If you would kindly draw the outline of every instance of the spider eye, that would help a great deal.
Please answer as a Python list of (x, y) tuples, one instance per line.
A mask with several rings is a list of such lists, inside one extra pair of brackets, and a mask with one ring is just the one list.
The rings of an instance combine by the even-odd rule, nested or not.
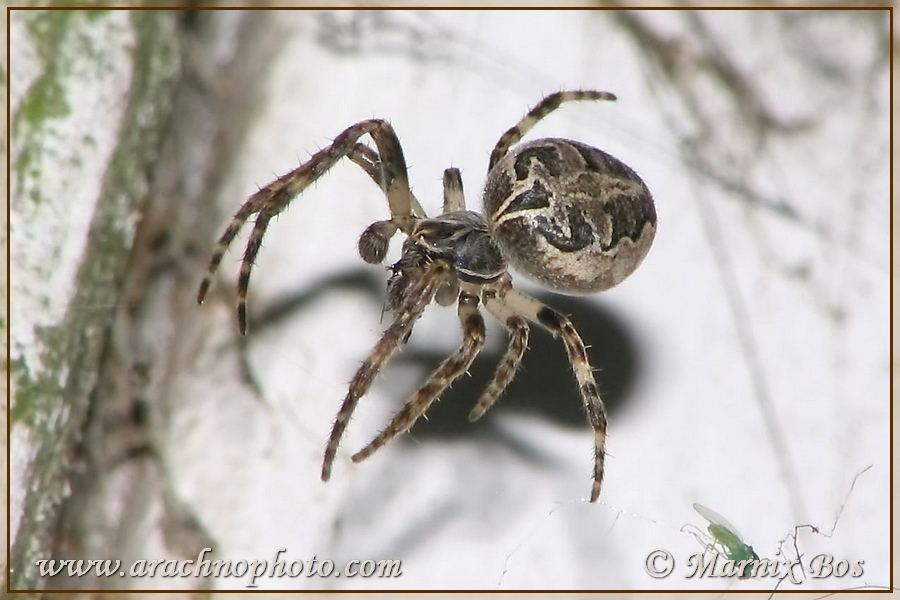
[(446, 249), (452, 233), (433, 223), (424, 222), (409, 236), (411, 240), (418, 245), (423, 246), (428, 250), (438, 252)]

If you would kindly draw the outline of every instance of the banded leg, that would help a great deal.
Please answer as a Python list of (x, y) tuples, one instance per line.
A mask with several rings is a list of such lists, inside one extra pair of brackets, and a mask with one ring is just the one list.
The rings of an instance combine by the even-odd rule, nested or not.
[(444, 361), (432, 374), (427, 381), (404, 405), (396, 414), (386, 429), (364, 448), (352, 457), (353, 462), (360, 462), (368, 457), (397, 435), (410, 429), (419, 417), (423, 415), (433, 403), (456, 379), (466, 372), (474, 359), (483, 347), (485, 336), (485, 328), (484, 321), (478, 309), (478, 300), (476, 296), (464, 293), (460, 296), (458, 312), (463, 331), (463, 342), (456, 352)]
[(483, 299), (485, 307), (507, 330), (509, 337), (508, 345), (505, 353), (495, 371), (492, 379), (467, 417), (470, 422), (477, 421), (494, 405), (513, 379), (521, 363), (522, 358), (527, 348), (529, 333), (529, 326), (524, 318), (512, 312), (506, 305), (496, 298), (496, 292), (491, 293), (486, 292)]
[(607, 423), (606, 409), (598, 390), (582, 339), (567, 317), (537, 300), (514, 289), (508, 289), (501, 300), (515, 312), (522, 315), (530, 321), (541, 326), (563, 341), (570, 362), (581, 394), (588, 420), (594, 431), (594, 473), (590, 501), (595, 503), (598, 499), (603, 480)]
[(384, 193), (387, 197), (393, 219), (412, 215), (412, 195), (409, 188), (406, 164), (399, 141), (392, 127), (385, 121), (375, 119), (361, 122), (349, 127), (337, 136), (331, 145), (313, 155), (308, 161), (262, 188), (242, 205), (220, 238), (198, 292), (198, 303), (202, 302), (209, 288), (212, 276), (218, 268), (226, 250), (250, 215), (258, 214), (257, 220), (244, 254), (239, 277), (237, 295), (239, 328), (242, 334), (246, 332), (246, 295), (253, 264), (269, 221), (287, 207), (291, 201), (332, 167), (339, 160), (353, 151), (357, 141), (362, 135), (368, 134), (373, 138), (379, 151)]
[(370, 354), (354, 375), (345, 398), (338, 413), (326, 447), (321, 476), (322, 481), (329, 481), (333, 463), (339, 444), (358, 402), (368, 391), (375, 377), (411, 333), (415, 322), (433, 299), (435, 294), (448, 275), (448, 268), (440, 263), (432, 263), (431, 268), (409, 288), (403, 304), (396, 310), (396, 318), (384, 333)]
[(463, 190), (463, 185), (459, 169), (453, 168), (449, 168), (444, 171), (443, 180), (443, 214), (467, 210)]
[[(391, 182), (386, 180), (382, 165), (381, 160), (377, 153), (368, 146), (362, 143), (356, 143), (351, 151), (347, 156), (350, 160), (362, 168), (379, 187), (384, 190), (391, 186)], [(412, 208), (412, 214), (419, 218), (426, 218), (427, 216), (424, 210), (411, 190), (410, 197)]]
[[(372, 264), (379, 264), (385, 259), (388, 249), (390, 240), (400, 228), (406, 230), (410, 227), (405, 226), (406, 217), (399, 219), (393, 217), (388, 220), (378, 221), (369, 225), (360, 236), (358, 242), (358, 253), (365, 262)], [(391, 183), (386, 181), (380, 158), (374, 150), (362, 143), (356, 143), (347, 157), (364, 170), (377, 185), (383, 189), (387, 189)], [(414, 195), (410, 192), (413, 215), (418, 218), (427, 218), (426, 213)]]
[(506, 155), (510, 148), (521, 140), (537, 123), (559, 107), (563, 102), (581, 100), (616, 100), (616, 95), (606, 92), (583, 90), (585, 91), (561, 91), (547, 96), (533, 108), (514, 126), (505, 132), (500, 138), (490, 156), (488, 170), (489, 171)]

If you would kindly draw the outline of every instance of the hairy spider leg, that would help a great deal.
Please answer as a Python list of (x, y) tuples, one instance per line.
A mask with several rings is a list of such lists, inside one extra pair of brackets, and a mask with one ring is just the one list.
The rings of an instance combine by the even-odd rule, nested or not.
[[(493, 405), (515, 376), (527, 346), (529, 328), (526, 321), (521, 317), (512, 313), (503, 303), (496, 299), (497, 291), (491, 286), (483, 287), (482, 300), (486, 308), (502, 324), (510, 335), (507, 349), (492, 377), (491, 381), (469, 415), (469, 421), (476, 421)], [(467, 210), (460, 171), (456, 168), (449, 168), (444, 171), (443, 182), (444, 199), (443, 214)]]
[(489, 288), (484, 291), (482, 299), (487, 310), (501, 323), (508, 333), (508, 343), (507, 348), (496, 369), (491, 380), (468, 415), (469, 422), (478, 421), (497, 401), (514, 378), (527, 348), (530, 329), (525, 319), (515, 313), (505, 304), (498, 299), (496, 290)]
[(434, 298), (436, 292), (446, 279), (449, 273), (449, 268), (441, 262), (434, 262), (410, 288), (402, 306), (397, 311), (394, 321), (383, 334), (372, 351), (354, 375), (345, 398), (337, 415), (326, 447), (321, 476), (322, 481), (329, 481), (333, 464), (342, 436), (359, 401), (368, 391), (375, 377), (412, 332), (415, 322)]
[(443, 214), (467, 210), (464, 196), (463, 185), (459, 169), (455, 168), (449, 168), (444, 171), (443, 180)]
[(413, 209), (413, 200), (408, 181), (407, 168), (400, 143), (392, 127), (384, 120), (374, 119), (357, 123), (340, 133), (329, 146), (317, 152), (305, 163), (265, 186), (247, 200), (237, 212), (220, 238), (198, 292), (198, 302), (202, 303), (210, 285), (211, 279), (218, 267), (226, 250), (241, 227), (252, 214), (258, 215), (244, 254), (239, 275), (237, 301), (238, 325), (242, 334), (246, 333), (246, 296), (253, 263), (261, 245), (261, 241), (270, 220), (288, 206), (292, 200), (326, 172), (342, 158), (354, 151), (358, 139), (367, 133), (372, 137), (379, 151), (382, 189), (387, 197), (392, 218), (410, 217)]
[[(365, 229), (358, 239), (358, 253), (365, 262), (372, 264), (382, 263), (387, 253), (390, 239), (401, 229), (408, 233), (412, 228), (414, 220), (418, 218), (427, 218), (426, 213), (410, 190), (410, 197), (412, 206), (413, 218), (403, 217), (374, 222)], [(390, 184), (382, 167), (380, 158), (374, 150), (364, 144), (357, 142), (347, 157), (353, 162), (362, 168), (379, 187), (386, 190)]]
[(598, 500), (604, 474), (605, 451), (607, 424), (606, 409), (599, 393), (582, 339), (569, 319), (561, 313), (545, 305), (537, 299), (513, 289), (509, 282), (509, 288), (502, 292), (497, 298), (507, 305), (511, 311), (544, 328), (563, 342), (577, 382), (589, 423), (594, 431), (594, 474), (590, 501), (594, 503)]
[(476, 296), (463, 292), (459, 296), (458, 313), (463, 332), (463, 341), (460, 347), (449, 357), (443, 361), (418, 390), (395, 415), (389, 425), (365, 447), (352, 457), (353, 463), (363, 461), (396, 436), (409, 430), (414, 424), (455, 380), (468, 371), (471, 364), (483, 347), (485, 339), (485, 323), (478, 309), (479, 300)]
[[(385, 173), (382, 168), (381, 160), (377, 152), (365, 144), (357, 142), (351, 151), (347, 156), (350, 160), (362, 168), (378, 186), (384, 190), (390, 186), (391, 182), (386, 180)], [(413, 215), (419, 218), (427, 218), (427, 214), (411, 190), (410, 191), (410, 197)]]
[(534, 107), (514, 126), (505, 132), (500, 138), (490, 156), (488, 168), (488, 173), (506, 155), (510, 148), (519, 142), (537, 123), (559, 107), (563, 102), (583, 100), (602, 100), (615, 101), (616, 97), (613, 93), (594, 91), (561, 91), (549, 95)]

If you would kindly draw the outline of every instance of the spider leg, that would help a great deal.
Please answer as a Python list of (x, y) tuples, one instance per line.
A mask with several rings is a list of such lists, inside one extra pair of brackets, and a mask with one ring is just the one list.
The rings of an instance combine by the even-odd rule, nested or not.
[(368, 391), (375, 377), (409, 336), (416, 321), (433, 299), (435, 294), (448, 275), (446, 266), (441, 263), (432, 263), (429, 269), (409, 288), (402, 305), (397, 308), (395, 320), (382, 335), (371, 353), (357, 371), (352, 379), (346, 396), (338, 413), (326, 447), (321, 476), (322, 481), (329, 481), (333, 464), (341, 438), (359, 401)]
[(525, 319), (512, 311), (509, 307), (497, 298), (496, 291), (488, 289), (483, 295), (484, 304), (488, 311), (502, 324), (509, 334), (509, 339), (506, 351), (495, 371), (492, 379), (469, 414), (468, 418), (470, 422), (478, 421), (496, 402), (515, 376), (527, 347), (529, 334), (529, 327)]
[(237, 310), (239, 329), (243, 335), (246, 331), (246, 290), (248, 289), (251, 269), (262, 243), (262, 239), (271, 217), (263, 213), (259, 213), (257, 217), (247, 243), (239, 273), (238, 282)]
[(400, 222), (397, 228), (408, 228), (412, 225), (406, 222), (413, 216), (413, 198), (409, 187), (406, 164), (398, 138), (390, 124), (382, 120), (374, 119), (357, 123), (340, 133), (329, 146), (313, 154), (308, 161), (265, 186), (247, 200), (237, 212), (225, 232), (220, 238), (198, 292), (198, 302), (202, 302), (209, 288), (211, 279), (218, 267), (226, 250), (241, 227), (252, 214), (259, 215), (243, 258), (237, 293), (239, 325), (242, 334), (246, 332), (246, 295), (253, 263), (269, 221), (287, 207), (292, 200), (326, 172), (337, 162), (354, 151), (358, 138), (369, 133), (379, 150), (382, 188), (388, 200), (392, 218)]
[(608, 92), (590, 91), (584, 90), (582, 91), (560, 91), (547, 96), (527, 113), (517, 124), (505, 132), (500, 138), (490, 156), (488, 170), (489, 171), (506, 155), (510, 148), (521, 140), (537, 123), (559, 107), (563, 102), (579, 100), (616, 100), (616, 96)]
[(537, 300), (512, 288), (509, 279), (504, 278), (498, 298), (514, 312), (523, 316), (530, 321), (544, 328), (563, 341), (570, 362), (582, 397), (588, 420), (594, 431), (594, 473), (590, 501), (594, 503), (598, 500), (604, 474), (605, 448), (607, 424), (606, 410), (598, 390), (582, 339), (567, 317)]
[(456, 379), (466, 372), (474, 359), (483, 347), (485, 336), (485, 326), (483, 318), (478, 310), (478, 297), (467, 293), (462, 293), (459, 299), (458, 312), (463, 331), (463, 342), (456, 352), (445, 360), (431, 375), (427, 381), (404, 405), (396, 414), (389, 425), (371, 442), (352, 457), (353, 462), (360, 462), (370, 456), (395, 436), (408, 430)]
[[(372, 264), (377, 264), (382, 262), (386, 256), (390, 240), (393, 236), (403, 225), (403, 221), (392, 218), (384, 221), (378, 221), (369, 225), (360, 236), (358, 242), (358, 253), (365, 262)], [(381, 189), (387, 189), (391, 183), (387, 181), (379, 155), (365, 144), (356, 143), (347, 157), (363, 169)], [(417, 217), (425, 219), (427, 215), (411, 191), (410, 193), (413, 214)]]
[(443, 180), (443, 214), (467, 210), (463, 190), (463, 185), (459, 169), (455, 168), (449, 168), (444, 171)]
[[(390, 182), (386, 181), (382, 167), (381, 160), (376, 151), (365, 144), (357, 142), (347, 157), (353, 162), (362, 168), (380, 188), (385, 189), (389, 187)], [(414, 194), (410, 190), (410, 196), (413, 214), (420, 218), (427, 218), (427, 215)]]
[(216, 247), (211, 258), (206, 275), (200, 285), (197, 299), (198, 303), (202, 303), (209, 289), (212, 277), (220, 264), (226, 250), (247, 220), (255, 211), (252, 204), (248, 202), (241, 206), (217, 242)]

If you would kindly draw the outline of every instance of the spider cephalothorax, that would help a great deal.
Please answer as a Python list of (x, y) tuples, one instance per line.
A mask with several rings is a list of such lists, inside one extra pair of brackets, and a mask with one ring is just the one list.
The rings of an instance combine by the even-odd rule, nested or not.
[[(402, 149), (391, 124), (379, 119), (363, 121), (343, 130), (331, 144), (297, 168), (265, 186), (242, 205), (219, 240), (197, 298), (202, 302), (226, 249), (250, 215), (258, 215), (244, 254), (239, 277), (237, 310), (240, 332), (246, 332), (246, 294), (253, 262), (270, 219), (339, 160), (346, 156), (368, 173), (386, 194), (392, 218), (371, 224), (359, 238), (359, 254), (368, 263), (382, 263), (390, 240), (399, 231), (406, 235), (400, 259), (392, 265), (385, 306), (395, 318), (352, 379), (326, 447), (321, 479), (328, 480), (341, 437), (359, 400), (369, 389), (375, 376), (410, 335), (414, 324), (431, 302), (446, 306), (457, 303), (464, 343), (434, 371), (424, 385), (401, 408), (384, 431), (351, 459), (361, 462), (396, 435), (408, 430), (453, 381), (466, 372), (484, 344), (485, 326), (478, 306), (482, 304), (510, 333), (507, 349), (491, 380), (468, 417), (477, 421), (496, 401), (513, 378), (528, 344), (529, 323), (539, 325), (564, 342), (595, 439), (592, 503), (598, 499), (603, 479), (607, 419), (583, 342), (568, 317), (513, 288), (507, 264), (562, 294), (584, 294), (612, 288), (634, 271), (646, 255), (656, 232), (656, 215), (651, 194), (639, 176), (625, 164), (602, 151), (576, 141), (550, 138), (515, 146), (534, 125), (566, 100), (615, 100), (613, 94), (591, 91), (567, 91), (548, 95), (515, 126), (504, 133), (491, 154), (483, 197), (485, 215), (466, 210), (460, 171), (445, 169), (443, 214), (429, 219), (410, 189)], [(377, 151), (357, 141), (367, 133), (374, 141)]]

